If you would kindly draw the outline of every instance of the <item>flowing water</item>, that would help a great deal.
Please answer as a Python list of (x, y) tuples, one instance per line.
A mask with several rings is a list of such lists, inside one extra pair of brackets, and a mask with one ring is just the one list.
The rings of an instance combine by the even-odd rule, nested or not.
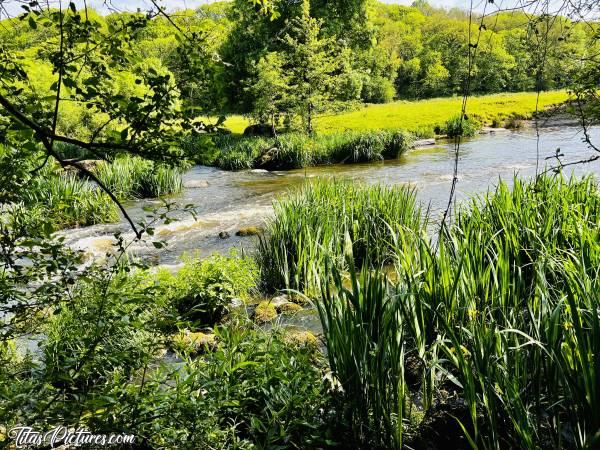
[[(398, 159), (375, 163), (335, 165), (280, 172), (253, 171), (231, 172), (200, 166), (191, 169), (184, 177), (185, 190), (170, 200), (183, 204), (194, 204), (197, 208), (197, 221), (189, 216), (181, 216), (179, 221), (156, 227), (155, 237), (168, 242), (165, 248), (157, 249), (151, 244), (137, 243), (130, 248), (132, 253), (155, 265), (177, 266), (183, 253), (196, 252), (202, 257), (214, 252), (226, 252), (230, 247), (252, 248), (255, 238), (234, 236), (242, 227), (262, 225), (272, 214), (272, 201), (278, 195), (312, 177), (323, 176), (346, 177), (368, 183), (380, 183), (388, 185), (409, 184), (417, 189), (420, 200), (430, 207), (433, 219), (440, 216), (446, 205), (453, 176), (454, 148), (451, 142), (432, 147), (412, 150)], [(465, 142), (461, 146), (456, 200), (460, 202), (471, 195), (484, 192), (495, 185), (500, 177), (510, 182), (514, 174), (525, 177), (535, 176), (538, 147), (540, 155), (540, 170), (556, 160), (544, 160), (553, 156), (558, 148), (564, 155), (565, 162), (588, 157), (594, 154), (582, 140), (583, 136), (579, 128), (565, 126), (541, 128), (539, 142), (533, 129), (514, 131), (502, 130), (482, 135)], [(101, 225), (63, 232), (67, 243), (73, 247), (85, 250), (92, 257), (100, 257), (112, 248), (113, 234), (120, 231), (133, 238), (125, 222), (112, 225)], [(159, 206), (161, 201), (142, 200), (127, 204), (128, 211), (136, 221), (143, 220), (149, 208)], [(588, 165), (576, 166), (573, 170), (576, 174), (593, 173), (600, 179), (600, 161)], [(600, 142), (600, 128), (591, 129), (592, 142)], [(231, 237), (226, 239), (219, 238), (219, 232), (228, 232)]]

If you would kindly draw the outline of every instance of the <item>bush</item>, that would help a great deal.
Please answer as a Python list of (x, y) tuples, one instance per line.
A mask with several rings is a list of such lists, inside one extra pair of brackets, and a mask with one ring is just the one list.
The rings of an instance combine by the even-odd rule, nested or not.
[(445, 134), (449, 137), (463, 136), (464, 137), (472, 137), (476, 135), (481, 128), (481, 124), (477, 120), (470, 118), (466, 117), (461, 121), (460, 116), (456, 116), (451, 118), (446, 122), (442, 131), (444, 135)]
[[(91, 282), (81, 283), (70, 293), (71, 298), (56, 309), (46, 329), (47, 337), (43, 343), (44, 381), (66, 391), (68, 396), (76, 396), (93, 389), (96, 384), (110, 384), (115, 382), (115, 375), (126, 378), (132, 376), (160, 350), (163, 340), (159, 334), (155, 333), (152, 324), (156, 310), (147, 303), (148, 297), (147, 293), (139, 288), (136, 280), (121, 273), (110, 279), (96, 278)], [(98, 326), (100, 317), (102, 325)], [(103, 284), (109, 285), (106, 290)], [(71, 401), (77, 400), (71, 397)]]
[(393, 101), (396, 94), (394, 83), (389, 79), (381, 77), (373, 77), (366, 80), (363, 86), (361, 95), (363, 100), (368, 103), (388, 103)]
[(253, 328), (251, 324), (238, 322), (214, 329), (218, 343), (214, 350), (200, 358), (185, 361), (177, 370), (165, 366), (147, 380), (143, 396), (137, 396), (133, 393), (120, 396), (119, 408), (111, 411), (123, 420), (133, 422), (135, 435), (147, 437), (148, 446), (152, 448), (205, 448), (224, 449), (279, 448), (284, 449), (307, 448), (328, 448), (342, 433), (335, 436), (330, 426), (335, 416), (334, 404), (325, 375), (326, 365), (320, 354), (287, 342), (283, 330), (266, 331)]
[(186, 322), (196, 326), (211, 325), (220, 321), (229, 311), (232, 301), (236, 299), (247, 300), (256, 286), (257, 276), (257, 269), (253, 260), (246, 257), (239, 257), (233, 252), (228, 256), (214, 254), (210, 258), (202, 260), (186, 260), (182, 268), (176, 274), (163, 270), (159, 271), (153, 279), (157, 290), (157, 295), (163, 298), (167, 308), (166, 316), (171, 316), (175, 321)]

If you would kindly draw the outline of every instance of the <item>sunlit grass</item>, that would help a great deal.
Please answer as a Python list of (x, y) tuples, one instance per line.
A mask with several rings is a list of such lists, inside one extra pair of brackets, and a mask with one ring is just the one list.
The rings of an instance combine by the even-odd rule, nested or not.
[[(387, 104), (369, 105), (356, 111), (333, 115), (325, 115), (317, 118), (316, 123), (317, 132), (329, 134), (351, 130), (390, 129), (402, 129), (415, 132), (442, 125), (450, 118), (460, 113), (462, 97), (450, 97), (416, 101), (399, 101)], [(467, 114), (474, 116), (486, 124), (497, 123), (514, 116), (521, 118), (529, 118), (535, 112), (537, 96), (536, 92), (525, 92), (521, 93), (503, 93), (469, 98), (467, 106)], [(569, 97), (565, 91), (552, 91), (540, 93), (539, 105), (540, 109), (563, 102)], [(225, 126), (235, 133), (242, 133), (250, 122), (246, 117), (234, 115), (227, 118)]]

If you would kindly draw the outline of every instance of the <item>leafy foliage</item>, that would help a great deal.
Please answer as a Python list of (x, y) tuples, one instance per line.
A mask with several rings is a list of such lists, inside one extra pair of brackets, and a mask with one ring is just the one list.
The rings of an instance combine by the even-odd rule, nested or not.
[(157, 293), (166, 306), (166, 316), (174, 318), (173, 322), (188, 322), (196, 326), (211, 325), (220, 321), (230, 310), (234, 300), (247, 300), (251, 292), (256, 288), (257, 276), (257, 269), (253, 260), (246, 257), (239, 257), (233, 252), (227, 257), (216, 254), (207, 259), (199, 261), (188, 260), (175, 274), (165, 270), (159, 271), (153, 281), (156, 285)]
[(358, 266), (382, 265), (390, 262), (394, 234), (404, 229), (420, 230), (422, 221), (420, 209), (416, 202), (414, 191), (407, 187), (391, 188), (379, 186), (362, 186), (343, 181), (322, 179), (313, 183), (309, 183), (289, 196), (275, 203), (275, 218), (268, 224), (265, 235), (261, 237), (258, 249), (257, 261), (260, 267), (263, 287), (271, 290), (284, 288), (293, 289), (314, 295), (318, 280), (319, 272), (329, 257), (335, 267), (345, 268), (344, 251), (344, 235), (348, 233), (352, 243), (354, 263)]

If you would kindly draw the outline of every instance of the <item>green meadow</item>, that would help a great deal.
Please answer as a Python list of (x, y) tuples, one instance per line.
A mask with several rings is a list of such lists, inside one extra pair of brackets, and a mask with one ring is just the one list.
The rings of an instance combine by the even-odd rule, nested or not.
[[(337, 133), (349, 130), (354, 131), (363, 131), (377, 129), (402, 129), (415, 132), (442, 125), (449, 119), (461, 113), (462, 97), (448, 97), (413, 101), (398, 101), (390, 103), (365, 105), (357, 110), (338, 114), (326, 114), (316, 118), (316, 131), (325, 134)], [(538, 104), (538, 95), (534, 92), (504, 93), (470, 97), (467, 104), (467, 115), (477, 118), (485, 124), (501, 126), (506, 119), (513, 118), (524, 119), (531, 118), (536, 109), (536, 103), (540, 111), (550, 106), (562, 103), (568, 99), (567, 91), (550, 91), (540, 93)], [(239, 114), (228, 117), (223, 125), (235, 133), (243, 133), (244, 129), (250, 124), (250, 120)]]

